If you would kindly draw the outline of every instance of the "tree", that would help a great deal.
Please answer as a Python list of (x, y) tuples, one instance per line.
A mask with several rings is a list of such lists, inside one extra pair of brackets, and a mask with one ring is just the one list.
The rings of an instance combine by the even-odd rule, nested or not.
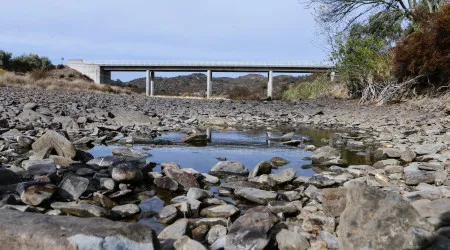
[(411, 21), (416, 21), (415, 10), (421, 8), (425, 8), (430, 13), (437, 12), (441, 6), (445, 3), (445, 0), (307, 0), (310, 6), (316, 7), (318, 12), (318, 20), (322, 23), (328, 26), (333, 26), (337, 24), (343, 24), (346, 29), (356, 22), (360, 22), (370, 16), (379, 13), (384, 12), (401, 19), (405, 18)]
[(12, 57), (12, 53), (7, 52), (2, 50), (0, 50), (0, 68), (9, 69), (10, 61)]

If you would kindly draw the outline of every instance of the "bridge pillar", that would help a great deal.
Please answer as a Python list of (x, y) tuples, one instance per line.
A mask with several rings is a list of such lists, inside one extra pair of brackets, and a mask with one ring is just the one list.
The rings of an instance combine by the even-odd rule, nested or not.
[(330, 73), (330, 81), (333, 82), (335, 78), (335, 72), (334, 71)]
[(268, 74), (268, 78), (267, 93), (267, 98), (273, 99), (271, 98), (273, 98), (272, 94), (273, 96), (273, 72), (271, 69)]
[(154, 86), (155, 76), (155, 72), (153, 71), (151, 71), (150, 87), (150, 96), (152, 96), (153, 98), (154, 94)]
[(146, 96), (150, 96), (150, 70), (146, 70)]
[(207, 99), (210, 99), (212, 94), (212, 72), (211, 70), (207, 70)]

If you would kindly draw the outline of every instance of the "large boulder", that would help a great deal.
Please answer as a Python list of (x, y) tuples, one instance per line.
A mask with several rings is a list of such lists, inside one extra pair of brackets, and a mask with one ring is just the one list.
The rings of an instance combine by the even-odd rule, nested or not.
[(248, 169), (241, 162), (233, 161), (219, 161), (215, 166), (214, 165), (210, 171), (210, 174), (217, 175), (224, 175), (222, 174), (229, 175), (238, 175), (245, 176), (249, 174)]
[(347, 190), (347, 203), (345, 209), (340, 216), (338, 232), (341, 249), (419, 249), (424, 245), (426, 245), (430, 235), (427, 230), (426, 225), (421, 221), (418, 213), (411, 204), (395, 193), (380, 190), (361, 183), (353, 183)]
[(330, 146), (325, 146), (317, 149), (312, 153), (312, 162), (316, 164), (321, 164), (331, 160), (336, 160), (340, 158), (340, 154), (338, 150)]
[(47, 148), (50, 146), (56, 151), (59, 156), (73, 159), (76, 155), (76, 149), (72, 143), (68, 139), (62, 135), (52, 130), (48, 130), (45, 134), (36, 140), (32, 145), (33, 151), (38, 152)]
[(265, 249), (270, 240), (269, 233), (270, 230), (276, 221), (276, 217), (269, 211), (267, 209), (258, 207), (252, 210), (254, 211), (247, 211), (244, 215), (239, 217), (230, 227), (228, 235), (226, 236), (225, 247), (226, 250), (230, 249), (247, 249), (260, 250)]
[(187, 191), (191, 188), (198, 188), (201, 186), (193, 175), (184, 171), (173, 168), (166, 168), (162, 171), (167, 175), (165, 176), (169, 177), (178, 183), (178, 188), (185, 190), (183, 191)]
[(3, 210), (0, 214), (0, 242), (2, 242), (2, 249), (26, 249), (45, 250), (68, 249), (89, 249), (93, 250), (114, 249), (124, 249), (123, 246), (134, 246), (134, 249), (159, 249), (159, 243), (153, 230), (149, 227), (143, 224), (119, 222), (101, 218), (80, 218), (68, 216), (54, 216), (35, 213), (26, 213), (9, 210)]

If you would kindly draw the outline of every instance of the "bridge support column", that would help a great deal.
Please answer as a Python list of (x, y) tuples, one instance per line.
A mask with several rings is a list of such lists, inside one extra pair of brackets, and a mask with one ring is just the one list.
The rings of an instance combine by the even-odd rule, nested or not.
[(268, 99), (272, 99), (273, 98), (272, 94), (273, 96), (273, 72), (271, 69), (268, 74), (268, 78), (267, 93), (267, 97)]
[(330, 81), (333, 82), (335, 78), (335, 72), (334, 71), (330, 73)]
[(154, 83), (155, 73), (154, 71), (146, 70), (146, 96), (154, 96)]
[(210, 99), (212, 95), (212, 72), (213, 71), (209, 70), (207, 72), (207, 99)]

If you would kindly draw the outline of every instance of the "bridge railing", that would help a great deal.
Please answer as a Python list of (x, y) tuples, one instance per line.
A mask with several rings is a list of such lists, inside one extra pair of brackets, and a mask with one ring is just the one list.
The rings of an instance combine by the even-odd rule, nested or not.
[(262, 67), (302, 67), (324, 67), (329, 68), (334, 66), (330, 63), (324, 62), (311, 62), (289, 61), (279, 62), (281, 61), (200, 61), (178, 60), (84, 60), (84, 64), (98, 65), (107, 66), (216, 66), (239, 67), (245, 66)]

